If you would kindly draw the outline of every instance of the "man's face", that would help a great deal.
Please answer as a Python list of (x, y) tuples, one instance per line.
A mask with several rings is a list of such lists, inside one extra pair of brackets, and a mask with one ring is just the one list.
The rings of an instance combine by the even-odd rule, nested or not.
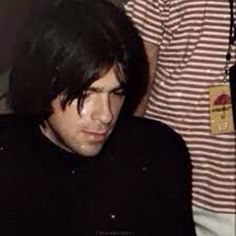
[(84, 156), (93, 156), (99, 153), (112, 131), (124, 102), (124, 92), (112, 68), (105, 75), (91, 84), (91, 85), (85, 93), (85, 98), (82, 106), (80, 112), (78, 112), (78, 99), (73, 100), (71, 104), (66, 105), (65, 109), (62, 109), (60, 104), (63, 97), (63, 95), (56, 97), (52, 102), (53, 114), (45, 122), (46, 128), (41, 128), (42, 132), (54, 143), (66, 150), (80, 154)]

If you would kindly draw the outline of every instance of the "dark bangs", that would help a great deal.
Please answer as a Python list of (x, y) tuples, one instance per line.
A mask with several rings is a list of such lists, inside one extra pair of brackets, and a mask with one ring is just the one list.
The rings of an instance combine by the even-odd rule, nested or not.
[[(73, 46), (74, 50), (74, 54), (71, 54), (71, 56), (65, 59), (63, 63), (57, 63), (61, 66), (55, 66), (54, 80), (50, 89), (51, 96), (50, 100), (54, 98), (59, 94), (63, 94), (62, 106), (64, 109), (66, 105), (71, 103), (74, 99), (78, 98), (79, 100), (83, 97), (84, 91), (86, 91), (92, 83), (102, 77), (112, 68), (114, 69), (114, 72), (124, 91), (126, 90), (127, 80), (127, 76), (126, 69), (128, 64), (127, 57), (128, 59), (127, 52), (121, 48), (122, 44), (115, 45), (115, 38), (110, 41), (101, 37), (104, 35), (97, 35), (93, 33), (92, 35), (87, 34), (80, 38)], [(64, 52), (70, 50), (64, 48)], [(90, 45), (87, 43), (90, 42)]]

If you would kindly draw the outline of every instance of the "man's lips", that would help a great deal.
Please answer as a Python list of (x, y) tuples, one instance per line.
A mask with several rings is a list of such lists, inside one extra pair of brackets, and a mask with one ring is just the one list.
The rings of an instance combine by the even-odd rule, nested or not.
[(83, 130), (84, 134), (85, 133), (97, 135), (104, 135), (108, 132), (105, 130), (106, 131), (100, 130), (102, 131), (98, 130)]
[(101, 141), (105, 139), (107, 135), (108, 131), (102, 131), (98, 130), (100, 131), (94, 130), (83, 130), (83, 133), (88, 136), (92, 138), (91, 139), (98, 141)]

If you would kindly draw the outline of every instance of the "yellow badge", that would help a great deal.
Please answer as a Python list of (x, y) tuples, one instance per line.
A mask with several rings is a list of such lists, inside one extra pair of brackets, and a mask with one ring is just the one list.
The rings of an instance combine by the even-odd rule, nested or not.
[(219, 86), (214, 86), (209, 88), (209, 97), (210, 123), (210, 131), (212, 134), (216, 134), (233, 132), (234, 130), (233, 118), (232, 111), (232, 104), (231, 100), (230, 89), (228, 85), (217, 85)]

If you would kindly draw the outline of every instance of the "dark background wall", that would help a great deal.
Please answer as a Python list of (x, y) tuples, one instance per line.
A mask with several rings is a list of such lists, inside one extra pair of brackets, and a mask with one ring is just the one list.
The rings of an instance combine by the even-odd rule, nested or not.
[(29, 9), (32, 4), (32, 0), (0, 0), (0, 72), (6, 69), (11, 63), (12, 55), (14, 51), (14, 46), (21, 36), (25, 25), (25, 21), (27, 20)]

